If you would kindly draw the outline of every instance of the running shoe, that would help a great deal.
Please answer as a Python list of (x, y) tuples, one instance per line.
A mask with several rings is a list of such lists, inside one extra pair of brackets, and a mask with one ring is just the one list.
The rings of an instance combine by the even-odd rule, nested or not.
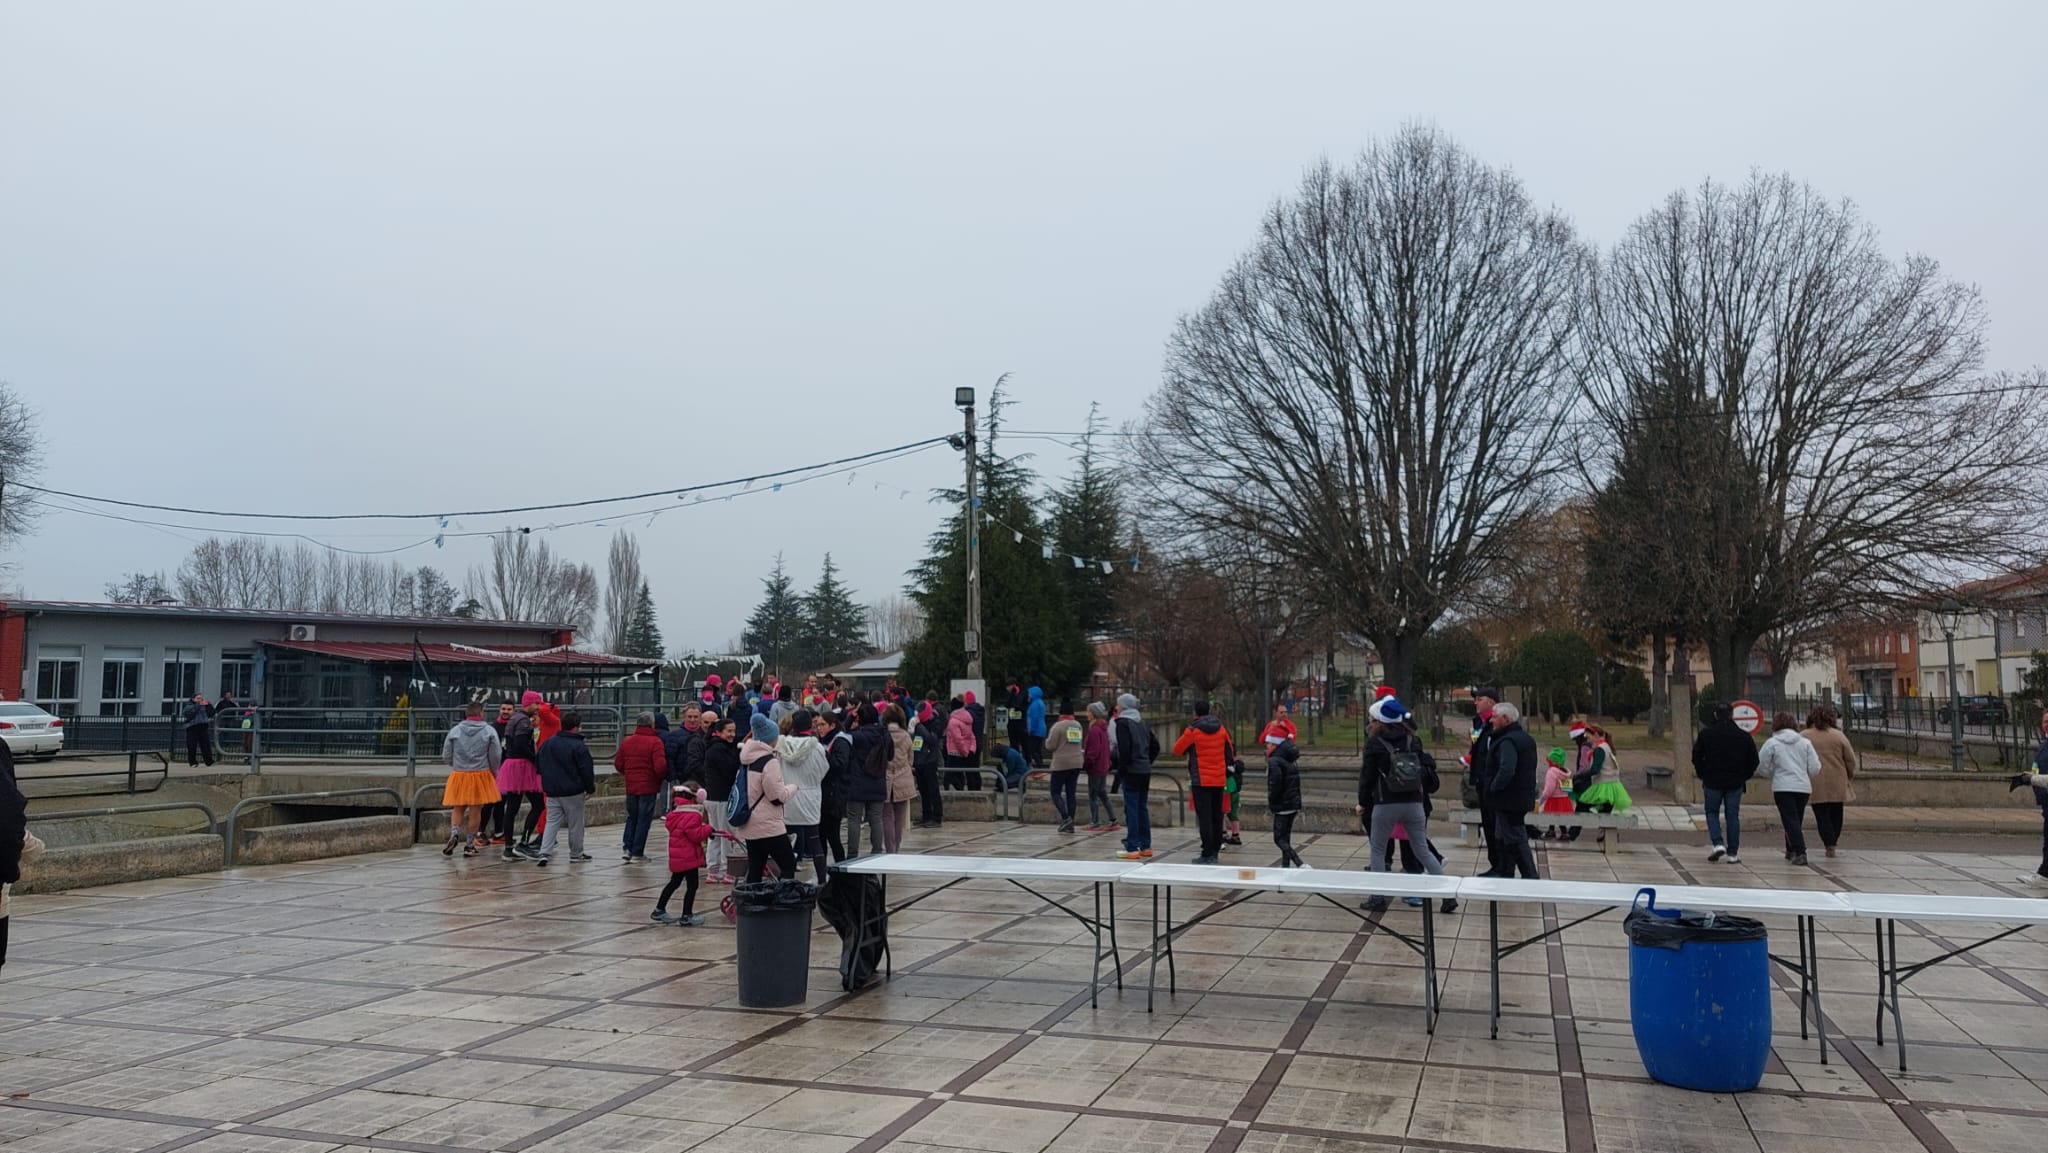
[(463, 838), (459, 833), (451, 833), (442, 851), (442, 855), (447, 856), (452, 856), (457, 848), (461, 843)]

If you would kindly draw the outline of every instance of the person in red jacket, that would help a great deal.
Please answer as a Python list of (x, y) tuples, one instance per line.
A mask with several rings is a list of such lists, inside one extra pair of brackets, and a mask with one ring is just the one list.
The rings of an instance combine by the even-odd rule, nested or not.
[(1174, 755), (1187, 755), (1194, 807), (1200, 832), (1201, 853), (1192, 863), (1217, 865), (1224, 834), (1224, 791), (1228, 782), (1229, 766), (1236, 756), (1232, 741), (1220, 718), (1212, 715), (1208, 701), (1199, 701), (1194, 706), (1195, 719), (1178, 737), (1173, 747)]
[(1260, 734), (1262, 744), (1268, 747), (1277, 744), (1277, 740), (1298, 741), (1298, 729), (1291, 719), (1287, 705), (1281, 703), (1274, 706), (1271, 719)]
[(645, 849), (661, 785), (667, 773), (666, 750), (654, 726), (655, 718), (651, 712), (642, 712), (636, 719), (636, 730), (620, 741), (612, 763), (625, 782), (626, 818), (623, 840), (623, 861), (646, 861)]
[[(692, 911), (699, 887), (700, 873), (706, 864), (705, 843), (714, 833), (705, 815), (706, 794), (695, 780), (681, 782), (675, 791), (676, 804), (663, 820), (668, 833), (668, 858), (671, 875), (649, 918), (657, 922), (696, 926), (703, 924), (703, 918)], [(685, 887), (681, 916), (672, 918), (666, 906), (677, 888)]]

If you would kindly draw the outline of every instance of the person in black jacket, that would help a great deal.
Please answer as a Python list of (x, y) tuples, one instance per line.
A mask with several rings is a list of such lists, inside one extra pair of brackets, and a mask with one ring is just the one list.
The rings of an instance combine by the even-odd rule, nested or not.
[(884, 844), (883, 810), (887, 800), (887, 770), (893, 751), (893, 743), (874, 704), (863, 704), (847, 716), (851, 738), (846, 791), (846, 817), (845, 848), (850, 856), (861, 856), (861, 827), (865, 824), (869, 829), (871, 850), (880, 851)]
[[(1437, 778), (1435, 764), (1408, 725), (1409, 714), (1396, 698), (1386, 697), (1373, 705), (1360, 780), (1358, 812), (1363, 817), (1370, 810), (1368, 872), (1390, 872), (1392, 855), (1388, 847), (1398, 826), (1410, 844), (1416, 847), (1421, 866), (1429, 875), (1443, 875), (1443, 864), (1428, 846), (1426, 800)], [(1388, 907), (1387, 897), (1374, 895), (1365, 905), (1370, 912)], [(1446, 897), (1441, 908), (1446, 914), (1456, 911), (1456, 901)]]
[(561, 715), (562, 730), (538, 749), (538, 767), (546, 797), (546, 824), (536, 862), (537, 866), (546, 867), (559, 838), (566, 835), (570, 861), (590, 861), (592, 857), (584, 852), (585, 800), (595, 792), (594, 761), (580, 732), (581, 716), (576, 710), (568, 710)]
[[(1493, 734), (1489, 752), (1492, 768), (1483, 793), (1494, 817), (1494, 835), (1503, 862), (1490, 876), (1540, 879), (1526, 825), (1527, 816), (1534, 807), (1538, 792), (1537, 779), (1543, 763), (1532, 737), (1521, 727), (1519, 709), (1508, 702), (1496, 705), (1490, 722)], [(1423, 854), (1426, 866), (1431, 854)]]
[[(1693, 767), (1702, 786), (1711, 849), (1708, 860), (1739, 863), (1740, 803), (1746, 783), (1755, 773), (1759, 763), (1759, 753), (1753, 738), (1734, 723), (1732, 706), (1723, 703), (1715, 708), (1714, 720), (1696, 736), (1692, 752)], [(1724, 841), (1723, 814), (1726, 820)]]
[(1489, 688), (1474, 688), (1472, 695), (1475, 710), (1470, 741), (1468, 776), (1473, 794), (1477, 795), (1481, 835), (1488, 862), (1488, 876), (1512, 872), (1513, 862), (1504, 862), (1495, 834), (1495, 816), (1487, 800), (1485, 787), (1493, 768), (1492, 747), (1494, 738), (1491, 717), (1500, 700), (1498, 690)]
[(942, 826), (942, 803), (939, 771), (943, 755), (944, 720), (932, 707), (930, 702), (925, 701), (911, 730), (914, 777), (920, 800), (920, 818), (916, 823), (917, 828), (938, 828)]
[[(11, 752), (4, 743), (0, 741), (0, 886), (7, 886), (19, 881), (24, 845), (27, 837), (26, 799), (17, 786), (15, 765)], [(0, 966), (5, 962), (9, 919), (6, 915), (4, 888), (0, 888)]]
[(1292, 740), (1274, 732), (1265, 738), (1264, 745), (1267, 758), (1268, 803), (1272, 821), (1273, 839), (1281, 854), (1281, 868), (1307, 868), (1304, 860), (1292, 844), (1291, 832), (1302, 806), (1301, 782), (1298, 749)]
[(732, 881), (731, 859), (743, 859), (744, 847), (735, 837), (729, 824), (729, 799), (741, 772), (736, 723), (732, 719), (713, 716), (708, 721), (700, 719), (700, 726), (705, 729), (699, 777), (707, 793), (707, 815), (716, 834), (727, 834), (706, 842), (707, 869), (706, 884), (726, 884)]
[(814, 716), (812, 734), (826, 750), (828, 768), (820, 784), (821, 800), (820, 835), (834, 863), (847, 859), (842, 833), (846, 809), (845, 793), (851, 761), (852, 737), (841, 729), (841, 714), (821, 708)]

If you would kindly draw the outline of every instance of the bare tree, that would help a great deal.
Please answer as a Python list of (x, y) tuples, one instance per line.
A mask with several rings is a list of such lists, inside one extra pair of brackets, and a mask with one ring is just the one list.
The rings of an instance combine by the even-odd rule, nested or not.
[(0, 479), (6, 487), (0, 491), (0, 547), (9, 544), (13, 538), (31, 529), (38, 511), (36, 501), (21, 486), (32, 482), (38, 476), (41, 460), (41, 441), (36, 425), (36, 414), (9, 384), (0, 381)]
[(619, 529), (610, 543), (607, 576), (603, 597), (606, 624), (603, 642), (607, 653), (626, 653), (640, 590), (644, 580), (641, 564), (641, 554), (637, 541), (628, 530)]
[(1591, 257), (1561, 216), (1534, 207), (1513, 175), (1481, 165), (1435, 129), (1412, 128), (1370, 148), (1348, 169), (1320, 163), (1307, 174), (1297, 195), (1269, 210), (1252, 248), (1229, 272), (1207, 306), (1181, 321), (1169, 343), (1163, 388), (1151, 399), (1137, 450), (1156, 516), (1171, 516), (1191, 533), (1226, 533), (1256, 542), (1263, 554), (1313, 576), (1333, 623), (1366, 636), (1383, 656), (1391, 682), (1406, 692), (1418, 643), (1433, 623), (1483, 579), (1498, 551), (1550, 498), (1563, 461), (1550, 447), (1571, 399), (1568, 356)]
[[(1694, 617), (1723, 697), (1741, 691), (1757, 640), (1954, 582), (1981, 569), (2015, 563), (2034, 541), (2037, 463), (2048, 439), (2035, 414), (2048, 388), (2043, 373), (1979, 379), (1984, 318), (1976, 290), (1949, 280), (1924, 256), (1890, 261), (1851, 204), (1830, 202), (1786, 176), (1757, 176), (1738, 190), (1707, 181), (1695, 194), (1679, 193), (1636, 223), (1607, 260), (1594, 297), (1596, 337), (1584, 391), (1612, 434), (1588, 439), (1597, 476), (1628, 487), (1629, 544), (1665, 556), (1658, 584), (1675, 614)], [(1659, 464), (1629, 468), (1649, 442)]]
[(562, 623), (580, 632), (588, 630), (594, 618), (599, 598), (599, 585), (593, 568), (558, 559), (545, 540), (534, 540), (529, 533), (508, 529), (491, 538), (492, 558), (488, 565), (472, 566), (467, 579), (467, 594), (478, 602), (484, 615), (498, 619)]
[(923, 613), (915, 602), (901, 595), (892, 595), (869, 603), (865, 606), (866, 640), (869, 648), (876, 652), (890, 652), (902, 650), (923, 635), (926, 625)]
[(116, 580), (107, 583), (104, 588), (104, 594), (110, 603), (144, 605), (167, 603), (175, 599), (162, 571), (150, 573), (126, 573)]

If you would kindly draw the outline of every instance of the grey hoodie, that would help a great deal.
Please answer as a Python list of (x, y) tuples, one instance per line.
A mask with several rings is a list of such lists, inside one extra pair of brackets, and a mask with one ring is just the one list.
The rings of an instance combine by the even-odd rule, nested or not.
[(1759, 774), (1769, 776), (1773, 793), (1811, 793), (1812, 778), (1821, 768), (1817, 752), (1811, 743), (1798, 730), (1789, 728), (1776, 731), (1762, 746), (1759, 755)]
[(444, 742), (443, 762), (455, 771), (496, 771), (502, 759), (502, 747), (497, 733), (491, 725), (481, 719), (469, 718), (456, 724), (449, 732)]

